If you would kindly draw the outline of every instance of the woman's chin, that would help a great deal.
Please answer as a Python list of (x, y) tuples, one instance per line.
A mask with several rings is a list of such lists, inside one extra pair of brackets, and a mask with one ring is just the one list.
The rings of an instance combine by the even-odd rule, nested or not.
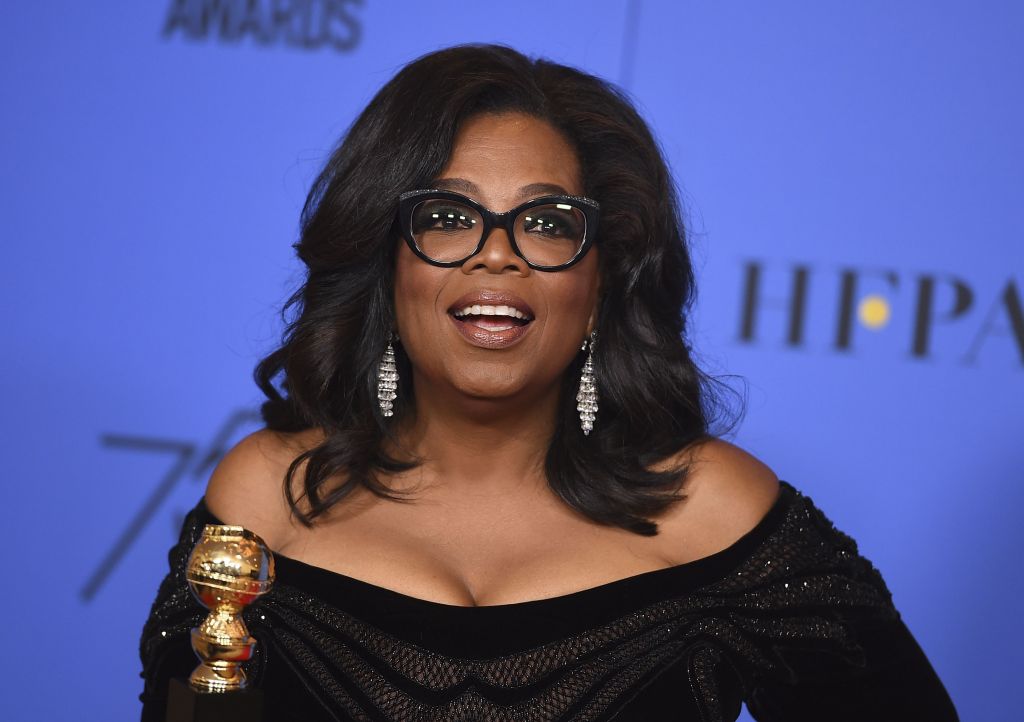
[(506, 364), (472, 364), (459, 369), (450, 369), (447, 385), (453, 394), (448, 403), (486, 406), (492, 404), (513, 406), (517, 401), (536, 400), (538, 393), (536, 386), (526, 374), (518, 374)]
[(472, 402), (498, 402), (512, 400), (523, 393), (525, 385), (511, 380), (503, 383), (497, 382), (492, 378), (473, 379), (469, 378), (461, 378), (454, 386), (457, 393), (466, 400)]

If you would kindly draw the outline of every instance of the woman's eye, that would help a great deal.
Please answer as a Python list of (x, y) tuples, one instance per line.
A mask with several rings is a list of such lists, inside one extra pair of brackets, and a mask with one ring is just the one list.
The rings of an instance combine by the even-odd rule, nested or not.
[(526, 215), (523, 219), (523, 230), (528, 233), (537, 233), (554, 236), (575, 236), (577, 232), (577, 224), (574, 218), (555, 213), (547, 213), (535, 215)]
[(467, 209), (454, 207), (434, 207), (419, 209), (415, 214), (413, 226), (414, 233), (431, 230), (450, 231), (457, 231), (473, 229), (477, 226), (477, 220)]

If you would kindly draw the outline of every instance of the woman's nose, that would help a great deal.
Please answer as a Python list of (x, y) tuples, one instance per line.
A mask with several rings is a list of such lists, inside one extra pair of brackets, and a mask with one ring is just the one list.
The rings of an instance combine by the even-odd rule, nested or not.
[(479, 252), (467, 259), (462, 268), (468, 272), (478, 268), (483, 268), (490, 273), (499, 273), (509, 270), (524, 274), (529, 272), (529, 267), (525, 260), (516, 254), (506, 229), (496, 227), (491, 230)]

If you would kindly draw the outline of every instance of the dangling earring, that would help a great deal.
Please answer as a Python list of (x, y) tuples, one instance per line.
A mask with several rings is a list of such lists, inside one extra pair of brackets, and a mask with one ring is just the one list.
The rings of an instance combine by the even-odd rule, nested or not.
[(384, 417), (393, 417), (393, 403), (397, 397), (398, 381), (399, 377), (395, 361), (395, 355), (391, 340), (397, 340), (396, 336), (392, 335), (380, 361), (377, 373), (377, 396), (379, 401), (381, 412)]
[[(593, 349), (596, 341), (597, 333), (595, 329), (591, 334), (589, 340), (589, 352), (582, 369), (578, 394), (576, 396), (581, 428), (585, 436), (593, 429), (593, 425), (598, 409), (598, 393), (594, 375), (593, 356)], [(588, 350), (588, 341), (584, 340), (580, 350)]]

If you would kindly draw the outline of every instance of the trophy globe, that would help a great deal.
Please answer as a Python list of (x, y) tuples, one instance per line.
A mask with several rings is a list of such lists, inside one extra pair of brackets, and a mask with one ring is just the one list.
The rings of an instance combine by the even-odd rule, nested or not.
[(241, 616), (243, 609), (271, 589), (274, 579), (274, 561), (272, 553), (260, 537), (240, 526), (206, 525), (201, 538), (194, 548), (188, 561), (186, 575), (191, 590), (196, 599), (211, 612), (198, 627), (191, 629), (192, 646), (201, 662), (189, 678), (189, 685), (198, 692), (211, 693), (229, 692), (246, 689), (247, 682), (242, 663), (252, 658), (256, 645)]

